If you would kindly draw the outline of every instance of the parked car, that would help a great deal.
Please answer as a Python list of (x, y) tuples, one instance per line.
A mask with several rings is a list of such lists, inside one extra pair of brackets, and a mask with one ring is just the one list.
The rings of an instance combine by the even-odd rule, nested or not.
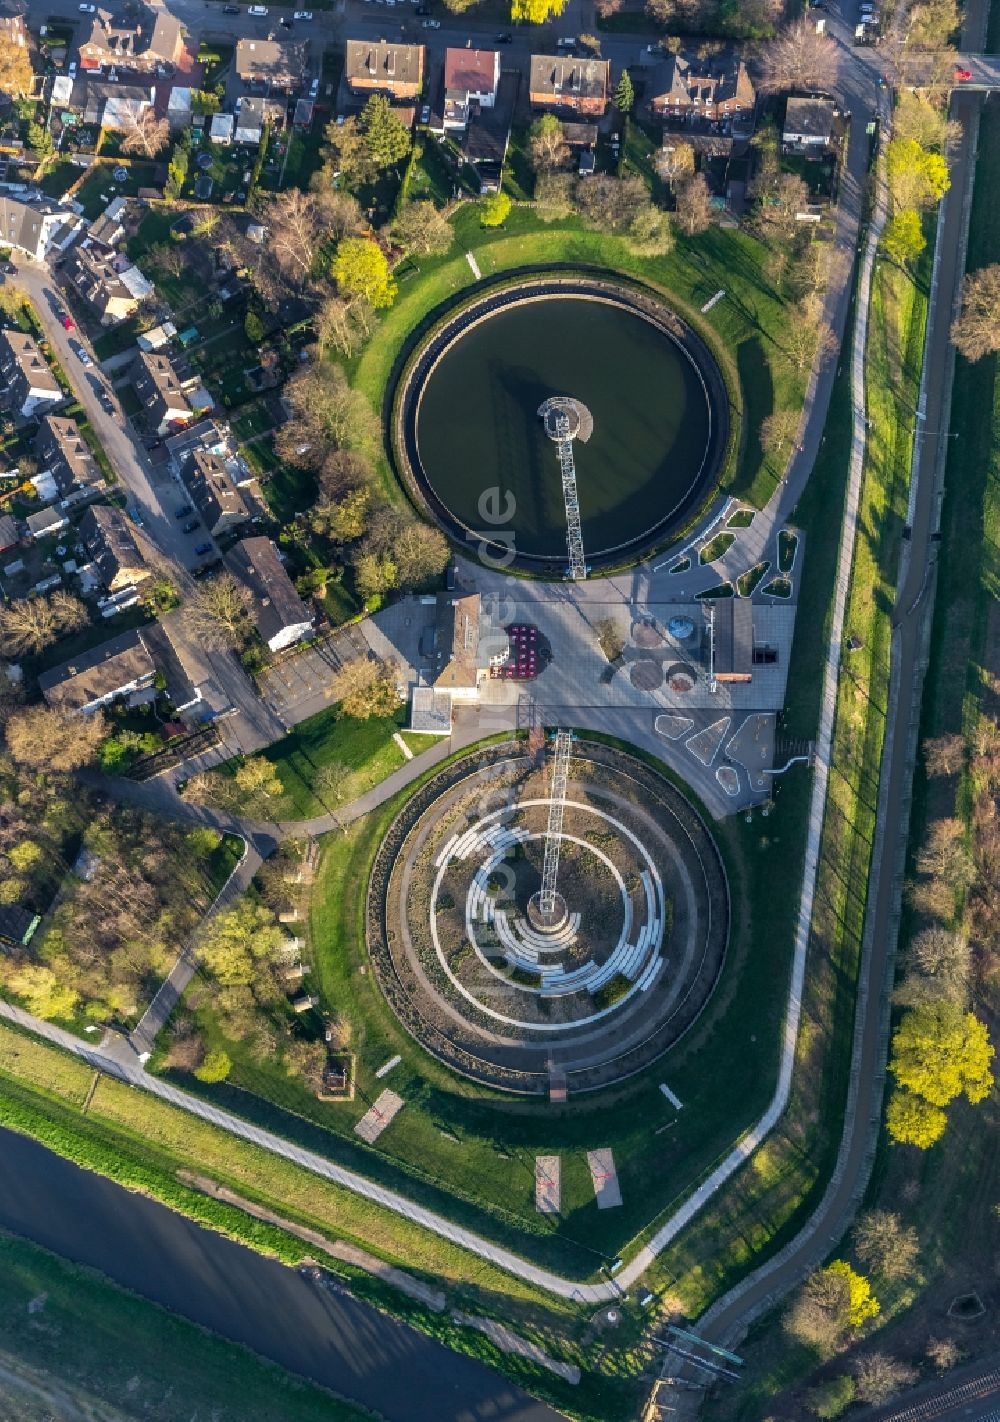
[(293, 26), (293, 21), (286, 17), (281, 17), (279, 22), (282, 27), (291, 29)]
[(419, 118), (419, 122), (425, 125), (429, 123), (431, 112), (431, 106), (428, 104), (424, 104), (421, 108)]
[(225, 14), (234, 14), (238, 15), (240, 12), (240, 6), (232, 4), (227, 4), (223, 6), (222, 12)]
[(209, 541), (200, 544), (196, 546), (194, 551), (196, 555), (200, 556), (212, 552), (213, 548), (213, 544)]
[(574, 49), (577, 43), (577, 36), (566, 36), (557, 39), (557, 48), (564, 49)]
[(178, 519), (184, 518), (190, 515), (193, 511), (192, 505), (190, 503), (186, 503), (176, 511), (175, 516)]
[(954, 79), (958, 82), (967, 82), (973, 79), (973, 71), (964, 67), (956, 66), (954, 73)]
[(433, 30), (441, 29), (441, 21), (434, 19), (427, 19), (422, 22), (423, 28)]
[(59, 319), (64, 329), (68, 331), (74, 329), (74, 322), (70, 315), (67, 312), (63, 311), (59, 314)]
[(17, 270), (14, 264), (9, 261), (5, 261), (0, 268), (5, 275), (16, 275)]
[(293, 13), (293, 20), (311, 22), (313, 18), (313, 12), (309, 11), (298, 11)]
[(502, 45), (512, 44), (513, 40), (513, 36), (512, 33), (506, 32), (495, 35), (495, 43)]
[(80, 3), (78, 9), (80, 13), (92, 14), (96, 13), (96, 5), (88, 3)]
[(99, 395), (99, 402), (103, 410), (108, 414), (114, 414), (115, 410), (114, 401), (107, 391), (102, 390)]
[(73, 60), (69, 65), (67, 71), (68, 78), (75, 78), (77, 71), (77, 61)]
[(309, 98), (314, 101), (318, 96), (320, 82), (319, 75), (311, 81), (309, 92)]
[[(200, 519), (196, 518), (184, 524), (181, 531), (186, 534), (194, 532), (201, 527)], [(212, 545), (204, 545), (195, 550), (199, 553), (206, 551)]]
[(267, 6), (253, 5), (248, 8), (247, 12), (250, 16), (259, 17), (266, 17), (269, 11)]
[(92, 366), (93, 362), (90, 356), (80, 342), (76, 341), (70, 341), (69, 344), (71, 349), (76, 357), (85, 368)]

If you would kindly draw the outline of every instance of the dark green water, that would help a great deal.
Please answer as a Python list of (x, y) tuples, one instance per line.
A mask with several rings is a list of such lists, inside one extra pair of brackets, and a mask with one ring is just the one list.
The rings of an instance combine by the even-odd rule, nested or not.
[(591, 441), (574, 445), (584, 542), (589, 558), (596, 558), (665, 529), (698, 493), (710, 431), (710, 413), (700, 377), (685, 353), (665, 334), (632, 312), (582, 297), (553, 297), (499, 311), (460, 337), (438, 364), (425, 385), (415, 433), (426, 481), (459, 522), (474, 531), (485, 527), (479, 509), (481, 492), (497, 487), (517, 500), (512, 524), (518, 556), (560, 558), (565, 550), (565, 516), (555, 447), (545, 436), (536, 410), (545, 398), (557, 394), (573, 395), (589, 408), (595, 421)]

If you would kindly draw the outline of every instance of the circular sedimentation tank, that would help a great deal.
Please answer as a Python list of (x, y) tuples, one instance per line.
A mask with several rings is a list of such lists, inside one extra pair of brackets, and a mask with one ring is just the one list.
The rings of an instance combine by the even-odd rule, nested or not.
[(566, 518), (557, 448), (539, 408), (561, 395), (579, 402), (587, 414), (586, 428), (571, 430), (584, 547), (591, 570), (628, 562), (666, 540), (697, 512), (716, 489), (729, 439), (729, 398), (718, 365), (700, 337), (660, 300), (608, 277), (565, 277), (530, 280), (487, 293), (439, 323), (408, 358), (396, 395), (392, 424), (394, 463), (410, 489), (444, 530), (475, 554), (536, 573), (563, 576), (566, 562)]

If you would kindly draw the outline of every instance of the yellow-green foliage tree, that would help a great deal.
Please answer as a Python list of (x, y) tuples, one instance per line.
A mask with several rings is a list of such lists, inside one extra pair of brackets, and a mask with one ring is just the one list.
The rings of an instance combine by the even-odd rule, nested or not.
[(52, 969), (45, 965), (26, 963), (14, 969), (6, 979), (9, 989), (24, 1001), (29, 1012), (44, 1019), (71, 1017), (79, 999), (79, 994), (70, 987), (61, 985)]
[(838, 1260), (830, 1264), (824, 1272), (844, 1279), (847, 1286), (847, 1323), (850, 1328), (857, 1329), (880, 1312), (879, 1302), (872, 1294), (870, 1282), (865, 1276), (854, 1270), (846, 1261)]
[(516, 23), (524, 22), (540, 24), (553, 17), (560, 15), (565, 8), (566, 0), (511, 0), (511, 18)]
[(925, 149), (915, 138), (896, 138), (887, 145), (886, 156), (888, 185), (895, 209), (922, 209), (931, 207), (941, 199), (950, 186), (947, 162), (942, 154)]
[(896, 1090), (889, 1101), (886, 1113), (886, 1125), (891, 1139), (896, 1143), (913, 1145), (921, 1149), (928, 1149), (938, 1141), (943, 1134), (947, 1124), (947, 1117), (944, 1111), (908, 1091)]
[(972, 1104), (985, 1099), (994, 1082), (990, 1067), (994, 1053), (986, 1025), (969, 1012), (963, 1012), (955, 1003), (941, 1000), (905, 1013), (893, 1038), (889, 1068), (901, 1087), (914, 1093), (935, 1106), (943, 1107), (963, 1093)]
[(389, 269), (387, 258), (377, 243), (367, 238), (345, 238), (339, 245), (333, 262), (332, 273), (342, 294), (364, 298), (373, 309), (390, 307), (397, 293), (397, 286)]
[(903, 209), (895, 214), (887, 224), (883, 232), (882, 245), (887, 256), (899, 266), (905, 266), (916, 261), (926, 248), (926, 240), (923, 233), (920, 214), (912, 209)]
[(483, 227), (498, 227), (503, 225), (510, 213), (512, 205), (511, 200), (507, 194), (499, 192), (484, 199), (480, 205), (480, 222)]

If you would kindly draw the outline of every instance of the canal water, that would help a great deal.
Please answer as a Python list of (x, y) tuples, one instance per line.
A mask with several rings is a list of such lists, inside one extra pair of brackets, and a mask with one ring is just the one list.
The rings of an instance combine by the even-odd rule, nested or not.
[(528, 1395), (484, 1365), (456, 1353), (344, 1293), (331, 1294), (289, 1268), (241, 1246), (144, 1197), (126, 1191), (105, 1177), (83, 1170), (23, 1136), (0, 1129), (0, 1226), (76, 1263), (95, 1268), (119, 1284), (395, 1422), (558, 1422), (560, 1414)]

